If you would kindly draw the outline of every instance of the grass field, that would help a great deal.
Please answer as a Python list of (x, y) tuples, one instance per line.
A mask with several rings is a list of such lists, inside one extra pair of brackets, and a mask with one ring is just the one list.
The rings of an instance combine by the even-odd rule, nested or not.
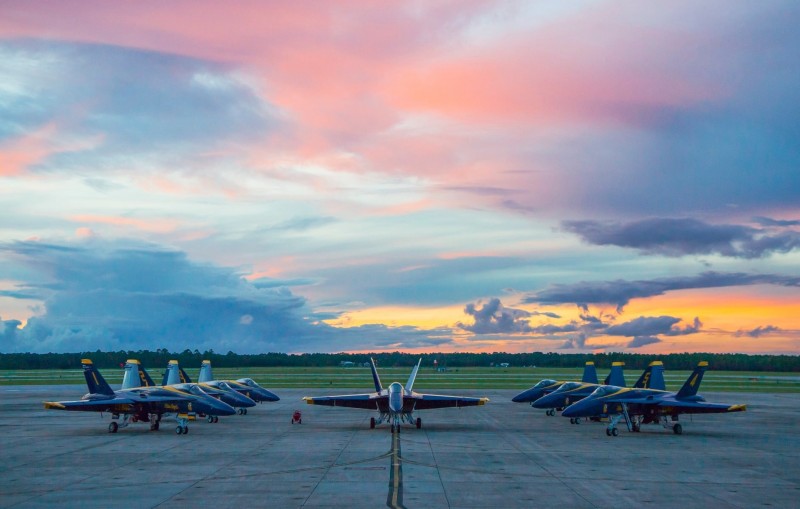
[[(457, 368), (441, 373), (429, 368), (420, 370), (414, 386), (414, 390), (465, 389), (513, 389), (524, 390), (544, 378), (560, 380), (579, 380), (583, 369), (555, 368)], [(340, 368), (276, 368), (259, 367), (255, 368), (213, 368), (216, 379), (231, 379), (249, 377), (268, 389), (293, 388), (335, 388), (365, 390), (372, 390), (372, 380), (369, 368), (358, 367)], [(800, 373), (748, 372), (711, 371), (706, 372), (700, 392), (749, 392), (800, 393)], [(0, 370), (0, 385), (18, 385), (85, 384), (82, 369), (70, 370)], [(405, 383), (410, 372), (410, 368), (378, 368), (384, 387), (393, 381)], [(678, 390), (689, 375), (689, 371), (666, 371), (665, 376), (668, 390)], [(122, 369), (101, 370), (108, 383), (115, 387), (122, 383)], [(641, 372), (626, 370), (627, 384), (633, 384)], [(150, 368), (149, 372), (156, 383), (160, 383), (163, 370)], [(196, 381), (199, 369), (185, 369), (191, 378)], [(600, 368), (598, 375), (601, 379), (607, 375), (607, 371)]]

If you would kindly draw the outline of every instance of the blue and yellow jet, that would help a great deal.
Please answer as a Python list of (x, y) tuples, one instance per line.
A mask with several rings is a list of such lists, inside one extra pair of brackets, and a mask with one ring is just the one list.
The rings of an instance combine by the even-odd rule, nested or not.
[[(581, 382), (566, 382), (557, 389), (531, 403), (534, 408), (562, 410), (571, 404), (588, 396), (601, 385)], [(662, 361), (654, 361), (645, 369), (633, 387), (638, 388), (649, 388), (661, 390), (665, 390), (665, 383), (663, 373), (664, 369)], [(611, 370), (608, 376), (605, 380), (604, 385), (612, 385), (622, 387), (626, 387), (623, 371), (624, 362), (613, 362)], [(570, 418), (570, 423), (578, 425), (581, 421), (581, 417)]]
[[(246, 410), (256, 405), (255, 401), (248, 397), (224, 385), (220, 386), (214, 386), (204, 383), (193, 383), (188, 375), (180, 366), (178, 360), (171, 360), (168, 364), (167, 370), (164, 374), (162, 382), (162, 386), (171, 386), (181, 390), (190, 390), (192, 385), (197, 385), (205, 392), (213, 397), (222, 401), (235, 408), (239, 415), (247, 414)], [(209, 423), (213, 423), (218, 422), (218, 417), (209, 415), (207, 419)]]
[(421, 363), (421, 358), (414, 368), (405, 386), (398, 382), (394, 382), (384, 389), (379, 378), (373, 359), (369, 359), (375, 388), (375, 392), (362, 394), (354, 394), (334, 396), (308, 397), (303, 398), (308, 404), (377, 410), (379, 414), (377, 421), (374, 416), (370, 420), (370, 428), (374, 428), (378, 424), (387, 421), (391, 423), (390, 432), (400, 431), (400, 423), (405, 422), (416, 425), (417, 429), (422, 427), (422, 418), (413, 418), (414, 410), (432, 409), (450, 407), (463, 407), (483, 405), (490, 400), (486, 398), (467, 397), (418, 393), (413, 391), (413, 385)]
[[(44, 402), (44, 408), (51, 409), (77, 411), (108, 412), (112, 414), (112, 421), (107, 428), (110, 433), (116, 433), (119, 428), (128, 426), (129, 422), (149, 422), (151, 431), (158, 431), (162, 415), (169, 413), (176, 413), (178, 423), (176, 434), (188, 434), (188, 421), (193, 413), (202, 413), (210, 415), (231, 415), (235, 413), (232, 407), (200, 391), (185, 392), (171, 387), (141, 387), (124, 388), (114, 392), (89, 359), (82, 359), (82, 365), (89, 392), (78, 401)], [(115, 422), (123, 415), (122, 423)], [(126, 369), (126, 375), (133, 372)]]
[[(562, 385), (568, 381), (559, 381), (551, 379), (543, 379), (532, 387), (520, 393), (511, 399), (516, 403), (526, 402), (531, 404), (540, 398), (557, 390)], [(586, 361), (581, 382), (586, 383), (598, 384), (598, 380), (595, 365), (593, 361)], [(555, 416), (555, 409), (551, 408), (546, 411), (546, 415), (551, 416)]]
[(704, 361), (699, 363), (695, 369), (677, 393), (663, 390), (638, 388), (625, 388), (609, 385), (600, 386), (589, 396), (565, 408), (561, 416), (573, 418), (592, 416), (608, 416), (610, 420), (605, 433), (609, 436), (618, 436), (618, 430), (616, 426), (620, 419), (624, 419), (629, 431), (639, 432), (642, 424), (661, 424), (666, 428), (672, 427), (674, 434), (682, 434), (682, 427), (678, 420), (680, 414), (725, 413), (745, 411), (746, 405), (731, 405), (706, 402), (704, 398), (697, 393), (704, 374), (708, 367), (708, 363)]
[[(212, 373), (211, 362), (208, 360), (203, 360), (198, 378), (198, 383), (227, 390), (233, 390), (259, 403), (266, 402), (275, 402), (281, 400), (278, 396), (270, 391), (262, 387), (251, 378), (243, 378), (235, 380), (215, 380)], [(245, 408), (243, 414), (247, 413)]]

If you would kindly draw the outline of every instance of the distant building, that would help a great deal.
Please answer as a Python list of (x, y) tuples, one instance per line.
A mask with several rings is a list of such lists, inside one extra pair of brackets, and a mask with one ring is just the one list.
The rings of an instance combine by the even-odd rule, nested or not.
[(351, 361), (341, 361), (340, 363), (340, 367), (354, 367), (355, 365), (355, 363)]

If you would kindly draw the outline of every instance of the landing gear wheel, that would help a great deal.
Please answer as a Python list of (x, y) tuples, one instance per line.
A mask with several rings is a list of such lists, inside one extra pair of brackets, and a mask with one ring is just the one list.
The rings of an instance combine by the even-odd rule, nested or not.
[(214, 423), (214, 416), (209, 415), (207, 418), (207, 422), (210, 423)]
[(370, 429), (374, 429), (376, 424), (375, 418), (373, 417), (371, 417), (370, 420)]
[(673, 426), (673, 430), (674, 434), (679, 435), (683, 434), (682, 433), (682, 425), (678, 423), (677, 423)]
[(581, 424), (581, 418), (578, 417), (574, 419), (574, 424)]
[(214, 420), (213, 421), (214, 423), (218, 423), (219, 418), (218, 416), (214, 416)]
[(181, 435), (183, 432), (183, 427), (179, 425), (180, 426), (177, 426), (175, 431), (177, 435)]
[(188, 426), (184, 426), (183, 429), (183, 435), (188, 434), (189, 431)]
[(606, 431), (607, 436), (611, 436), (611, 430), (607, 428)]
[(419, 429), (422, 427), (422, 423), (421, 418), (417, 418), (416, 421), (416, 428)]
[(118, 424), (115, 422), (111, 422), (108, 427), (108, 432), (111, 433), (117, 433), (118, 429)]
[(395, 426), (393, 423), (390, 428), (390, 432), (393, 433), (395, 432)]
[(243, 415), (246, 415), (247, 414), (247, 410), (248, 409), (244, 408), (242, 410)]
[(615, 437), (619, 435), (619, 432), (617, 428), (613, 428), (611, 431), (611, 435)]
[(632, 425), (632, 431), (635, 432), (640, 432), (641, 428), (641, 426), (639, 423), (635, 423), (635, 421)]
[(244, 409), (240, 408), (236, 410), (238, 415), (243, 415), (243, 410)]

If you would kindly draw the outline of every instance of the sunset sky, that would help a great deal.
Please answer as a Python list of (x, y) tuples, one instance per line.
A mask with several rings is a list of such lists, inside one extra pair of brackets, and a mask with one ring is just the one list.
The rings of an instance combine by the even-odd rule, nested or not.
[(692, 351), (800, 354), (800, 6), (797, 1), (396, 1), (210, 1), (0, 0), (0, 352), (167, 349), (227, 352), (451, 351), (670, 352)]

